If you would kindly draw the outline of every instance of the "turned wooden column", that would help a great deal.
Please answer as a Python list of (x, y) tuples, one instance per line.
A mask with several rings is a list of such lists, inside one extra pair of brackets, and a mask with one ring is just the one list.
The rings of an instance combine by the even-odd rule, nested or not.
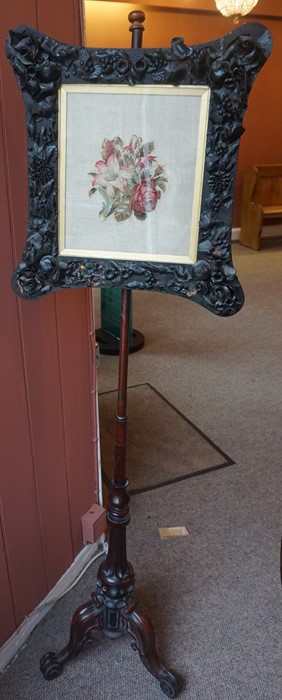
[(122, 293), (120, 327), (120, 343), (117, 412), (115, 420), (115, 455), (114, 476), (112, 482), (107, 513), (107, 520), (109, 528), (109, 547), (106, 559), (101, 565), (98, 572), (97, 587), (97, 594), (98, 598), (104, 606), (104, 632), (110, 636), (119, 636), (123, 633), (120, 621), (120, 614), (123, 608), (130, 604), (133, 600), (134, 576), (133, 567), (127, 562), (126, 545), (126, 528), (130, 520), (129, 509), (129, 495), (127, 491), (128, 482), (125, 476), (126, 457), (127, 409), (128, 344), (129, 325), (131, 294), (130, 290), (124, 289)]

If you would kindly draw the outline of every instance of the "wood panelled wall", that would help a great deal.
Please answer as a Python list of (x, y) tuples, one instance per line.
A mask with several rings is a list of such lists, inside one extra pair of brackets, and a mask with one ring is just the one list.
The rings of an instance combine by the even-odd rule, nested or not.
[[(183, 36), (186, 44), (197, 44), (211, 41), (233, 30), (235, 26), (231, 19), (224, 18), (216, 9), (214, 0), (159, 0), (135, 5), (129, 2), (121, 2), (86, 0), (86, 41), (89, 46), (106, 47), (104, 46), (123, 47), (130, 46), (129, 24), (127, 18), (130, 11), (134, 9), (142, 9), (146, 14), (145, 29), (143, 36), (143, 47), (169, 46), (172, 37)], [(240, 226), (240, 217), (243, 169), (248, 165), (282, 163), (282, 93), (281, 86), (282, 64), (282, 0), (259, 0), (258, 4), (251, 14), (241, 21), (258, 21), (267, 26), (272, 34), (274, 46), (272, 54), (256, 80), (250, 95), (248, 109), (244, 123), (246, 131), (241, 140), (235, 196), (233, 220), (234, 227)]]
[(93, 364), (91, 331), (92, 323), (90, 290), (67, 290), (34, 302), (21, 301), (12, 292), (10, 282), (12, 272), (21, 255), (26, 235), (27, 211), (27, 172), (25, 119), (22, 97), (5, 55), (4, 45), (8, 30), (20, 24), (28, 24), (58, 39), (71, 43), (82, 43), (79, 0), (11, 0), (3, 0), (0, 10), (1, 57), (0, 110), (0, 209), (1, 213), (0, 312), (1, 437), (0, 490), (0, 644), (6, 640), (30, 611), (41, 601), (72, 562), (82, 546), (81, 517), (97, 499), (97, 460), (95, 450), (95, 409), (92, 392)]

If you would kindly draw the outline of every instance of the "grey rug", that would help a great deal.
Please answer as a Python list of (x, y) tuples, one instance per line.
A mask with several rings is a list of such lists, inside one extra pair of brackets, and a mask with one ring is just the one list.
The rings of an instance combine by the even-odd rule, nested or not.
[[(192, 477), (198, 474), (232, 465), (234, 462), (150, 384), (146, 383), (128, 388), (128, 422), (126, 472), (129, 479), (129, 487), (132, 495)], [(101, 433), (101, 457), (104, 481), (108, 487), (113, 474), (114, 454), (114, 418), (116, 413), (117, 391), (99, 394), (99, 406)]]

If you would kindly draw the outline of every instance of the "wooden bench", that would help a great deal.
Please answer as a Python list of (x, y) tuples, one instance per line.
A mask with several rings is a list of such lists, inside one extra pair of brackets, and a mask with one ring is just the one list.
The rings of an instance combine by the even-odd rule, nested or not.
[(282, 165), (268, 165), (250, 166), (245, 169), (243, 177), (242, 209), (241, 212), (241, 229), (239, 242), (244, 245), (256, 250), (261, 249), (261, 231), (264, 220), (282, 219)]

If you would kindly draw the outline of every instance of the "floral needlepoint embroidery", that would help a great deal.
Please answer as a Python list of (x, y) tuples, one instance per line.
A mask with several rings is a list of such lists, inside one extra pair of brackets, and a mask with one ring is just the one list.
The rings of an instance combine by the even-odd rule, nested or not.
[(104, 220), (113, 215), (117, 222), (125, 221), (133, 215), (138, 219), (142, 221), (146, 219), (148, 214), (156, 209), (158, 201), (166, 189), (167, 180), (164, 166), (158, 165), (157, 158), (153, 153), (155, 146), (154, 141), (142, 144), (142, 138), (133, 135), (128, 145), (124, 145), (122, 139), (117, 137), (111, 140), (104, 138), (101, 151), (102, 159), (95, 162), (95, 171), (88, 174), (92, 175), (92, 185), (89, 193), (91, 197), (97, 190), (104, 200), (99, 214)]

